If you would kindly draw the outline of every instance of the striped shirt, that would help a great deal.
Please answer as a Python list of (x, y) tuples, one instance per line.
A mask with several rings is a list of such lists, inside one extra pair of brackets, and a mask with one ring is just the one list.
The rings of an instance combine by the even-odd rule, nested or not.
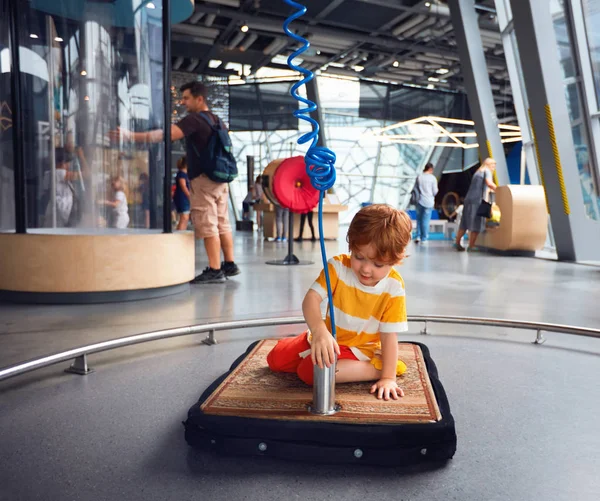
[[(331, 258), (328, 262), (328, 269), (330, 277), (338, 344), (350, 347), (359, 360), (370, 360), (381, 350), (380, 333), (393, 333), (402, 332), (408, 329), (405, 299), (404, 281), (393, 267), (387, 276), (374, 286), (364, 286), (352, 271), (350, 255), (344, 254)], [(323, 298), (327, 299), (327, 288), (323, 270), (311, 288)], [(331, 331), (331, 325), (328, 307), (326, 321), (327, 328)]]

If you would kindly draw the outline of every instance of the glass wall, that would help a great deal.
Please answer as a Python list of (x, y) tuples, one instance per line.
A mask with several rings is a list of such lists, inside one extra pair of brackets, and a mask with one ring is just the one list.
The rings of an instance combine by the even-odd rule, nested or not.
[(586, 214), (591, 219), (600, 220), (600, 199), (598, 195), (597, 170), (593, 163), (593, 159), (590, 149), (590, 138), (587, 123), (586, 113), (583, 106), (581, 84), (581, 77), (578, 64), (575, 58), (575, 53), (564, 3), (560, 0), (551, 0), (550, 5), (557, 44), (558, 54), (562, 70), (562, 76), (571, 125), (571, 131), (574, 144), (581, 187)]
[(9, 23), (8, 0), (0, 0), (0, 231), (14, 231), (15, 223), (14, 182), (13, 153), (13, 142), (12, 114), (13, 106), (11, 92), (11, 62), (9, 42)]
[[(119, 127), (133, 132), (164, 128), (163, 83), (162, 4), (160, 0), (149, 2), (134, 0), (114, 2), (55, 0), (29, 0), (21, 2), (18, 22), (21, 51), (21, 71), (22, 105), (25, 122), (21, 137), (24, 144), (27, 215), (27, 228), (44, 230), (71, 228), (83, 231), (146, 229), (163, 229), (162, 208), (164, 169), (164, 148), (162, 144), (134, 144), (113, 133)], [(1, 29), (0, 37), (8, 30)], [(2, 14), (0, 24), (7, 17)]]
[(587, 42), (592, 69), (596, 98), (596, 104), (600, 109), (600, 0), (582, 0), (582, 5), (587, 37)]
[[(360, 116), (361, 96), (360, 82), (356, 79), (344, 79), (320, 76), (318, 82), (327, 146), (336, 153), (337, 179), (334, 190), (342, 204), (348, 205), (348, 210), (340, 214), (340, 223), (349, 223), (363, 202), (379, 202), (405, 208), (416, 177), (431, 156), (434, 147), (425, 145), (395, 144), (376, 140), (371, 133), (393, 122)], [(278, 130), (232, 131), (231, 135), (241, 176), (230, 186), (235, 205), (241, 207), (241, 202), (247, 194), (245, 168), (247, 155), (255, 156), (255, 174), (261, 172), (271, 160), (305, 154), (307, 145), (299, 146), (296, 140), (311, 128), (306, 122), (295, 120), (293, 124), (298, 130), (280, 129), (280, 125), (292, 117), (291, 110), (285, 111), (285, 116), (281, 116), (282, 110), (275, 106), (266, 109), (265, 123), (273, 123)], [(285, 103), (295, 103), (287, 92), (290, 83), (278, 83), (285, 88)], [(260, 126), (263, 122), (263, 118), (255, 115), (254, 120)], [(300, 87), (300, 93), (305, 96), (305, 87)]]

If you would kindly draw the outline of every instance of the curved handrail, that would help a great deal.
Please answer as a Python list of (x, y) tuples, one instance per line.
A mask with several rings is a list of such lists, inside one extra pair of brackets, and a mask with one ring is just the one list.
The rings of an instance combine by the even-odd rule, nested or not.
[(562, 324), (558, 324), (539, 322), (501, 319), (481, 317), (446, 316), (442, 315), (413, 315), (408, 318), (409, 322), (424, 322), (456, 324), (504, 327), (511, 328), (570, 334), (588, 337), (595, 337), (600, 338), (600, 329), (573, 326)]
[[(141, 343), (174, 337), (203, 333), (209, 333), (207, 340), (210, 344), (214, 343), (214, 332), (225, 330), (232, 330), (256, 327), (267, 327), (306, 323), (302, 316), (295, 317), (282, 317), (267, 319), (255, 319), (209, 323), (177, 328), (167, 329), (129, 336), (96, 343), (37, 358), (0, 369), (0, 381), (54, 364), (91, 354)], [(408, 317), (409, 322), (441, 323), (501, 327), (531, 330), (560, 333), (590, 337), (600, 338), (600, 329), (596, 329), (557, 324), (528, 321), (509, 320), (490, 318), (435, 315), (413, 315)]]

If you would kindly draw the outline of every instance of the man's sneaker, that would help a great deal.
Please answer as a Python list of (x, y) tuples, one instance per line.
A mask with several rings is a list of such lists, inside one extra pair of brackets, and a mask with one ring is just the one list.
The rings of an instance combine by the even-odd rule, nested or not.
[(201, 274), (194, 278), (191, 282), (193, 284), (208, 284), (225, 283), (226, 279), (225, 273), (221, 269), (217, 270), (207, 267)]
[(225, 277), (233, 277), (231, 276), (239, 275), (241, 272), (238, 266), (233, 262), (227, 263), (229, 262), (222, 262), (221, 267), (221, 271), (224, 273)]
[(418, 237), (417, 237), (414, 239), (414, 243), (417, 244), (421, 243), (420, 242), (420, 238)]

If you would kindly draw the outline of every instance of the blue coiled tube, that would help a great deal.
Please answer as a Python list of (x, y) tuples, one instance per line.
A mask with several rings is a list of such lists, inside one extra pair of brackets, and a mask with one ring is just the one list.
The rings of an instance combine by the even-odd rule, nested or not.
[(313, 130), (301, 136), (297, 141), (300, 145), (313, 141), (305, 155), (306, 171), (314, 188), (320, 191), (318, 219), (321, 252), (327, 288), (332, 335), (336, 338), (336, 330), (331, 286), (324, 240), (323, 225), (323, 203), (325, 192), (335, 185), (336, 177), (335, 164), (336, 156), (333, 151), (325, 147), (317, 146), (319, 130), (319, 123), (308, 115), (318, 109), (316, 103), (304, 98), (298, 94), (298, 88), (314, 79), (314, 73), (293, 63), (293, 59), (305, 52), (310, 46), (309, 41), (292, 32), (288, 27), (292, 22), (306, 13), (306, 7), (292, 0), (284, 0), (286, 4), (294, 8), (296, 12), (287, 18), (283, 25), (283, 29), (286, 34), (303, 45), (290, 56), (287, 61), (290, 68), (303, 74), (304, 78), (292, 86), (290, 93), (293, 98), (307, 106), (294, 111), (294, 116), (310, 123)]

